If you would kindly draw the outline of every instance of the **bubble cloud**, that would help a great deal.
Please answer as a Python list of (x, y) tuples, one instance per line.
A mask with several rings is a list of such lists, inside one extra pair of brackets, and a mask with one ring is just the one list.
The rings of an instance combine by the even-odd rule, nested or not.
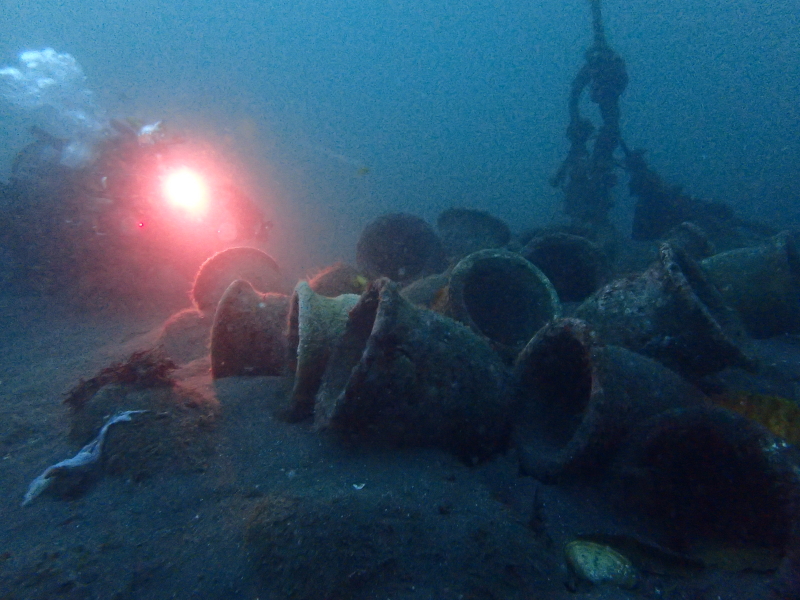
[(19, 66), (0, 68), (0, 95), (17, 108), (32, 115), (37, 125), (52, 135), (68, 140), (61, 157), (61, 163), (68, 167), (77, 168), (86, 164), (93, 158), (94, 148), (98, 142), (109, 134), (108, 120), (102, 108), (95, 103), (92, 91), (86, 87), (85, 76), (79, 63), (70, 54), (57, 52), (50, 47), (39, 51), (24, 51), (19, 56)]

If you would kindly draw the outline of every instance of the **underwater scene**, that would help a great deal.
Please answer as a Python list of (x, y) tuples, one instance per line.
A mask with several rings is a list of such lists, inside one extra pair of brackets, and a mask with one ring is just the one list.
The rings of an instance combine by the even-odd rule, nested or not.
[(0, 11), (0, 533), (0, 600), (791, 600), (800, 599), (800, 10), (796, 0), (539, 0), (387, 0), (285, 1), (8, 0)]

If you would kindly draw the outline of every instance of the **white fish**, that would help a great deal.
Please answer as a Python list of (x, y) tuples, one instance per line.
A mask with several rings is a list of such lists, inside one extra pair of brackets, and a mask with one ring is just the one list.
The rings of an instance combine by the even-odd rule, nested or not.
[(66, 459), (49, 467), (31, 482), (22, 502), (22, 506), (26, 506), (48, 488), (55, 478), (66, 471), (90, 467), (99, 461), (107, 432), (110, 426), (119, 422), (130, 421), (132, 415), (150, 412), (146, 410), (134, 410), (118, 413), (109, 419), (102, 427), (96, 438), (82, 448), (74, 457)]

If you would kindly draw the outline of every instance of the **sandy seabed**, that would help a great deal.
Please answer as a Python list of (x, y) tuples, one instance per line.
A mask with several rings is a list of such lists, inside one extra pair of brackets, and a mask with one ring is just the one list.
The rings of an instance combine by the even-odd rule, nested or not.
[[(562, 546), (579, 534), (619, 527), (589, 492), (558, 489), (518, 476), (513, 451), (481, 466), (468, 466), (437, 450), (380, 450), (347, 447), (302, 425), (289, 424), (276, 417), (285, 406), (291, 380), (275, 377), (211, 379), (206, 358), (195, 359), (178, 371), (179, 390), (114, 388), (97, 395), (119, 409), (180, 403), (180, 410), (166, 410), (110, 429), (108, 453), (99, 475), (70, 499), (42, 495), (26, 507), (20, 505), (30, 482), (48, 466), (74, 455), (86, 441), (75, 440), (73, 419), (63, 401), (66, 393), (81, 380), (155, 342), (169, 313), (154, 311), (145, 315), (120, 312), (75, 313), (46, 298), (0, 297), (0, 573), (0, 599), (162, 599), (166, 598), (357, 599), (491, 599), (758, 598), (765, 590), (770, 574), (705, 572), (690, 577), (648, 573), (633, 591), (606, 585), (569, 587)], [(159, 446), (152, 436), (177, 435), (181, 437)], [(145, 451), (131, 446), (138, 438), (150, 444)]]

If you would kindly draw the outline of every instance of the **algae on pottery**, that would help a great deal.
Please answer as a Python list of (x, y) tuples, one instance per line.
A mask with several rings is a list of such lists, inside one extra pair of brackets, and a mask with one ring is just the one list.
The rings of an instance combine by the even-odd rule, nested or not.
[(505, 360), (510, 362), (538, 330), (551, 320), (561, 316), (561, 307), (558, 295), (550, 281), (539, 269), (517, 253), (498, 249), (487, 249), (470, 254), (459, 262), (452, 271), (445, 301), (445, 314), (465, 324), (478, 334), (485, 337)]
[(248, 281), (238, 280), (230, 285), (220, 301), (215, 315), (211, 333), (211, 365), (213, 378), (218, 378), (241, 375), (256, 376), (271, 376), (284, 375), (288, 365), (288, 346), (286, 334), (286, 326), (289, 309), (289, 296), (272, 293), (260, 294)]
[(785, 333), (800, 333), (800, 258), (793, 235), (785, 230), (759, 246), (736, 249), (706, 258), (701, 264), (711, 282), (715, 284), (728, 304), (737, 310), (749, 334), (756, 338), (766, 338)]
[(349, 311), (359, 300), (359, 296), (355, 294), (343, 294), (334, 298), (329, 298), (314, 292), (307, 281), (299, 281), (290, 302), (288, 328), (289, 359), (290, 369), (296, 373), (289, 408), (286, 417), (293, 422), (309, 418), (314, 414), (314, 399), (331, 353), (339, 337), (344, 333)]
[(388, 446), (433, 446), (448, 449), (467, 461), (485, 459), (506, 446), (509, 430), (509, 374), (499, 357), (485, 340), (460, 323), (430, 310), (414, 306), (402, 297), (395, 283), (384, 278), (373, 283), (350, 312), (346, 329), (328, 363), (315, 403), (315, 427), (333, 431), (345, 440)]
[(700, 267), (682, 252), (665, 243), (661, 245), (658, 260), (643, 273), (611, 282), (587, 299), (576, 311), (576, 316), (589, 322), (605, 342), (625, 347), (653, 358), (691, 379), (695, 379), (730, 367), (753, 368), (753, 363), (741, 348), (747, 343), (745, 333), (734, 311), (727, 306), (714, 286), (709, 283)]
[(209, 258), (201, 265), (195, 278), (191, 293), (192, 299), (198, 310), (205, 312), (213, 311), (230, 284), (239, 279), (246, 280), (259, 292), (284, 292), (284, 283), (279, 266), (272, 257), (257, 248), (247, 247), (234, 247), (218, 252)]

